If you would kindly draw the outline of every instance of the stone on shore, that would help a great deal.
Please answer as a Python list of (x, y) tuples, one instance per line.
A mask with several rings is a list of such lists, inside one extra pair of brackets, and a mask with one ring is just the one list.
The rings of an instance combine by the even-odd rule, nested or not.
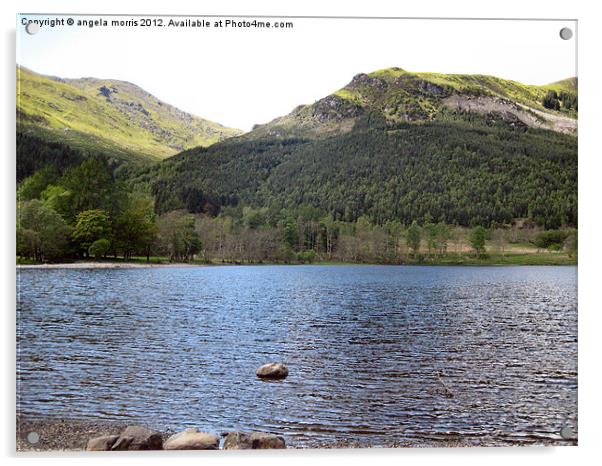
[(223, 448), (230, 450), (255, 449), (282, 449), (286, 448), (285, 442), (283, 438), (274, 434), (255, 432), (251, 433), (237, 432), (230, 432), (225, 439)]
[(251, 435), (243, 432), (230, 432), (226, 437), (224, 442), (223, 449), (234, 450), (252, 449)]
[(195, 428), (191, 428), (185, 430), (170, 437), (164, 442), (163, 447), (164, 450), (215, 450), (219, 449), (219, 437), (210, 433), (200, 432)]
[(119, 436), (117, 440), (113, 445), (111, 449), (113, 451), (123, 451), (128, 450), (130, 446), (134, 439), (133, 437), (127, 437)]
[(113, 450), (162, 450), (162, 438), (160, 434), (142, 426), (128, 426), (121, 434), (116, 442), (113, 446)]
[(285, 442), (283, 437), (273, 434), (257, 432), (252, 432), (251, 437), (252, 449), (282, 449), (286, 448)]
[(106, 436), (102, 436), (90, 439), (87, 444), (86, 451), (110, 451), (115, 443), (118, 439), (120, 435), (108, 435)]
[(256, 370), (256, 374), (259, 378), (272, 379), (283, 379), (287, 377), (289, 372), (287, 366), (281, 363), (269, 363), (263, 365)]

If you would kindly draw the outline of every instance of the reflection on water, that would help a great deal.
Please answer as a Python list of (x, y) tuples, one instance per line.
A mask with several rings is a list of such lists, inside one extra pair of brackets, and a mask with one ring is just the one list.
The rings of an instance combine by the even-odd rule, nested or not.
[[(245, 266), (239, 267), (173, 268), (102, 270), (20, 270), (18, 284), (18, 410), (31, 416), (116, 419), (142, 423), (160, 429), (177, 429), (192, 425), (211, 431), (258, 430), (282, 433), (291, 445), (319, 445), (334, 442), (386, 445), (471, 437), (497, 443), (557, 438), (566, 421), (577, 422), (577, 318), (576, 267), (398, 267), (374, 266)], [(257, 366), (272, 360), (287, 362), (291, 375), (282, 382), (257, 381), (254, 372)]]

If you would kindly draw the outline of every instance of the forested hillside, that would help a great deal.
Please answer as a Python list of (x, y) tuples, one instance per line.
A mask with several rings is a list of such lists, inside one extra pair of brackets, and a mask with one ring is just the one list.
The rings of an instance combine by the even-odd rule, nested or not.
[(348, 134), (314, 141), (294, 139), (252, 141), (189, 151), (171, 159), (139, 179), (149, 182), (160, 212), (181, 208), (215, 215), (224, 207), (242, 205), (297, 211), (301, 205), (311, 205), (337, 220), (354, 221), (364, 215), (377, 225), (393, 219), (407, 224), (415, 220), (422, 222), (430, 218), (467, 226), (473, 225), (510, 224), (514, 218), (532, 218), (537, 224), (550, 228), (577, 224), (577, 158), (575, 137), (549, 131), (512, 129), (504, 122), (489, 124), (482, 117), (474, 116), (471, 120), (461, 119), (444, 123), (436, 122), (387, 124), (376, 117), (358, 121), (357, 127)]

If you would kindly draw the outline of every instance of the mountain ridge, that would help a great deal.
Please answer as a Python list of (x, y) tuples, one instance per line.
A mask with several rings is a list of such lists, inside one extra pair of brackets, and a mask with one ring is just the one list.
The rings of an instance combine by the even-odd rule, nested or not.
[(158, 160), (193, 147), (207, 146), (233, 136), (240, 135), (242, 131), (230, 128), (183, 111), (159, 99), (135, 84), (126, 81), (95, 78), (84, 78), (72, 79), (41, 75), (21, 66), (17, 66), (17, 130), (37, 135), (54, 142), (64, 142), (79, 149), (95, 149), (108, 152), (122, 159)]
[(576, 100), (577, 88), (577, 78), (571, 78), (541, 86), (527, 85), (518, 82), (485, 75), (473, 75), (412, 72), (394, 67), (367, 73), (356, 74), (346, 86), (311, 104), (298, 106), (291, 112), (262, 125), (255, 125), (252, 131), (242, 136), (248, 139), (255, 137), (318, 137), (349, 132), (358, 117), (367, 112), (378, 112), (389, 122), (444, 120), (449, 112), (464, 111), (483, 114), (493, 114), (501, 119), (514, 120), (515, 124), (552, 130), (572, 134), (576, 133), (576, 107), (565, 108), (560, 100), (558, 110), (547, 109), (543, 103), (548, 92), (571, 94), (571, 101)]

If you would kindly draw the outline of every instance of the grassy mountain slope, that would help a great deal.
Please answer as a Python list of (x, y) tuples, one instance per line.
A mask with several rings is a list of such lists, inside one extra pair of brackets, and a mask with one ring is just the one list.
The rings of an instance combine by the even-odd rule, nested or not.
[(22, 67), (17, 67), (17, 131), (51, 142), (60, 142), (80, 150), (106, 153), (118, 159), (129, 160), (161, 159), (192, 147), (210, 145), (242, 132), (189, 114), (159, 100), (134, 84), (122, 81), (90, 78), (76, 79), (62, 79), (40, 75)]
[(543, 86), (529, 86), (492, 77), (409, 73), (396, 68), (357, 76), (344, 88), (310, 105), (298, 107), (290, 114), (258, 127), (244, 135), (207, 148), (192, 149), (169, 159), (142, 174), (137, 180), (150, 183), (160, 211), (182, 208), (195, 212), (215, 214), (224, 208), (251, 206), (275, 212), (285, 209), (293, 213), (309, 206), (340, 220), (353, 221), (364, 215), (377, 224), (395, 219), (407, 223), (432, 219), (464, 225), (512, 222), (516, 218), (528, 217), (549, 228), (577, 224), (577, 178), (576, 107), (549, 110), (541, 103), (550, 90), (569, 92), (567, 82)]
[(367, 74), (357, 74), (347, 86), (312, 104), (298, 107), (288, 115), (276, 119), (265, 125), (256, 126), (246, 137), (250, 139), (258, 137), (319, 137), (349, 132), (358, 118), (368, 112), (377, 112), (390, 122), (446, 120), (451, 112), (462, 111), (492, 115), (520, 125), (554, 130), (567, 133), (576, 133), (577, 108), (560, 106), (558, 111), (547, 109), (542, 103), (548, 91), (565, 92), (576, 97), (576, 77), (544, 86), (531, 86), (490, 76), (476, 75), (450, 75), (435, 73), (412, 73), (399, 68), (390, 68)]

